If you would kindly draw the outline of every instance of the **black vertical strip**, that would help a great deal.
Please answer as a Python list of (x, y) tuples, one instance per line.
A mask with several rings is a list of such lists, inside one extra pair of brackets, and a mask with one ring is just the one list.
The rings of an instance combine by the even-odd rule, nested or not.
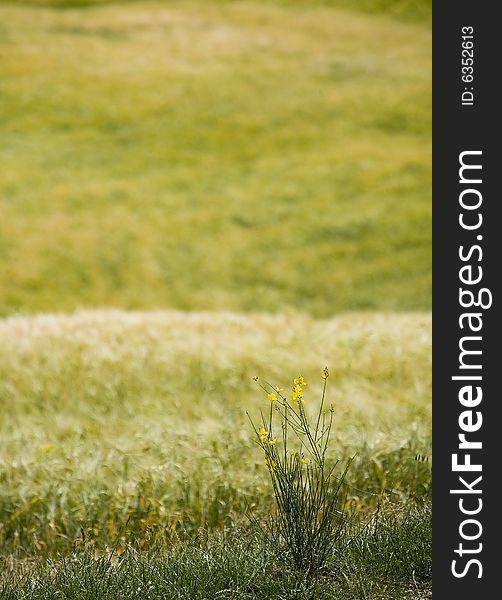
[[(497, 97), (501, 34), (495, 14), (497, 3), (458, 0), (454, 2), (435, 2), (433, 13), (433, 397), (434, 501), (433, 524), (433, 586), (437, 598), (473, 599), (490, 598), (497, 594), (501, 571), (498, 538), (501, 532), (500, 499), (498, 488), (502, 440), (501, 399), (496, 382), (497, 372), (502, 370), (502, 357), (499, 347), (500, 327), (497, 315), (500, 299), (500, 282), (502, 270), (502, 229), (497, 217), (502, 201), (497, 185), (501, 178), (499, 140), (501, 120)], [(463, 162), (481, 169), (467, 168), (459, 175), (461, 152), (479, 152), (463, 155)], [(466, 353), (461, 368), (461, 339), (464, 349), (482, 354)], [(461, 380), (452, 378), (474, 376), (482, 379)], [(464, 290), (464, 308), (460, 303), (460, 289)], [(480, 201), (478, 208), (462, 208), (461, 203), (473, 207)], [(455, 459), (460, 470), (453, 470)], [(460, 217), (468, 228), (461, 227)]]

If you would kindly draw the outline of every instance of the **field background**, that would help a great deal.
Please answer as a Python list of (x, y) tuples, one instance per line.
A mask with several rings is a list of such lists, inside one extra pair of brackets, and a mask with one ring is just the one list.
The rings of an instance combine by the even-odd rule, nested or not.
[(304, 3), (187, 2), (101, 4), (95, 8), (62, 10), (3, 3), (0, 36), (2, 89), (1, 145), (0, 312), (69, 311), (79, 307), (106, 306), (140, 309), (171, 307), (186, 310), (282, 311), (289, 306), (323, 318), (347, 309), (424, 310), (430, 309), (430, 29), (426, 26)]
[[(0, 1), (0, 550), (0, 568), (91, 546), (98, 552), (152, 551), (172, 536), (213, 535), (247, 526), (246, 510), (262, 516), (271, 511), (272, 497), (263, 460), (252, 439), (245, 411), (255, 415), (268, 402), (251, 377), (258, 375), (285, 389), (300, 371), (309, 382), (307, 407), (318, 403), (323, 365), (330, 365), (329, 396), (336, 410), (333, 457), (354, 457), (348, 492), (353, 513), (365, 519), (384, 495), (391, 514), (430, 499), (431, 467), (416, 455), (430, 457), (431, 385), (430, 0), (138, 1)], [(343, 598), (375, 598), (363, 577)], [(24, 583), (9, 583), (5, 589), (1, 598), (21, 598)], [(172, 597), (194, 600), (200, 592), (179, 587)], [(419, 577), (412, 567), (398, 576), (408, 583)], [(252, 565), (256, 557), (241, 550), (242, 564)], [(395, 598), (419, 598), (406, 592), (400, 587)], [(39, 575), (46, 582), (55, 570)]]

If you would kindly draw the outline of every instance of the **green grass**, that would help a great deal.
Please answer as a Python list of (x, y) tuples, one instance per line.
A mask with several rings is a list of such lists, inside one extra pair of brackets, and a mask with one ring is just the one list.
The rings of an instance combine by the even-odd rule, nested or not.
[(430, 308), (430, 30), (425, 21), (409, 22), (334, 7), (335, 3), (171, 2), (109, 3), (65, 10), (3, 1), (0, 7), (1, 146), (2, 178), (0, 185), (0, 313), (74, 310), (79, 307), (105, 306), (132, 309), (176, 308), (186, 310), (284, 311), (292, 307), (323, 318), (345, 310), (426, 310)]
[(305, 579), (285, 562), (284, 551), (268, 544), (253, 530), (232, 530), (213, 536), (202, 535), (188, 543), (179, 540), (172, 542), (168, 549), (142, 553), (131, 547), (118, 557), (109, 555), (98, 556), (84, 547), (69, 556), (27, 565), (5, 561), (0, 579), (0, 596), (1, 600), (44, 599), (62, 597), (73, 600), (132, 599), (165, 600), (172, 599), (196, 600), (223, 598), (230, 600), (271, 599), (306, 600), (352, 600), (356, 598), (395, 600), (416, 600), (429, 597), (431, 568), (431, 529), (430, 506), (425, 505), (396, 513), (387, 513), (378, 522), (370, 521), (364, 525), (352, 523), (344, 531), (335, 550), (328, 558), (322, 576), (314, 580)]
[(331, 456), (346, 459), (357, 454), (347, 477), (349, 501), (355, 513), (372, 513), (382, 492), (397, 506), (430, 497), (430, 463), (415, 461), (416, 454), (430, 455), (430, 314), (378, 315), (357, 314), (320, 321), (306, 316), (237, 315), (230, 313), (138, 313), (93, 311), (67, 316), (11, 317), (0, 322), (0, 546), (3, 552), (19, 557), (71, 550), (83, 531), (97, 548), (107, 548), (116, 538), (148, 548), (162, 531), (196, 531), (201, 527), (211, 530), (242, 524), (249, 509), (257, 516), (269, 514), (274, 504), (265, 464), (244, 411), (256, 416), (270, 401), (251, 379), (256, 373), (285, 388), (300, 370), (310, 383), (304, 404), (309, 411), (317, 408), (321, 390), (321, 365), (331, 367), (327, 400), (336, 408)]

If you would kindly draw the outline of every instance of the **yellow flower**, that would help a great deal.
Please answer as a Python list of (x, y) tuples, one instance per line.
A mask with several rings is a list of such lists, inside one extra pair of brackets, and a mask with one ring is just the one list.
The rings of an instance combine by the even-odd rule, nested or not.
[(277, 441), (277, 440), (278, 439), (275, 438), (271, 439), (268, 441), (269, 445), (275, 445)]
[(292, 388), (292, 392), (291, 397), (293, 401), (297, 403), (297, 405), (299, 405), (304, 402), (303, 396), (302, 393), (302, 387), (298, 384), (294, 384)]
[(268, 393), (267, 396), (270, 400), (270, 401), (274, 401), (277, 400), (277, 396), (273, 393)]
[(291, 455), (294, 456), (296, 454), (296, 450), (292, 449), (291, 451)]
[(307, 384), (307, 383), (303, 377), (304, 376), (299, 375), (297, 379), (296, 377), (293, 381), (294, 385), (306, 386)]
[(302, 456), (300, 461), (302, 465), (303, 464), (306, 464), (308, 461), (308, 459)]
[(263, 443), (268, 436), (268, 433), (266, 429), (263, 427), (258, 431), (258, 436)]
[(283, 390), (283, 388), (277, 387), (275, 388), (278, 393), (281, 393)]

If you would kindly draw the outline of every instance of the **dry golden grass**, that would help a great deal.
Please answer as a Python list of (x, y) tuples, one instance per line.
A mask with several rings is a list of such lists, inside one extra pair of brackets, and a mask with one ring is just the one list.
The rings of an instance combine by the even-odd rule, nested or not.
[(141, 539), (153, 528), (188, 526), (219, 526), (229, 519), (241, 519), (246, 505), (269, 506), (271, 498), (260, 456), (256, 451), (245, 410), (255, 415), (269, 402), (251, 378), (257, 374), (285, 388), (300, 370), (309, 382), (306, 406), (318, 404), (322, 380), (319, 373), (326, 363), (331, 369), (328, 397), (335, 407), (334, 454), (346, 458), (357, 451), (360, 459), (350, 474), (359, 487), (374, 491), (390, 487), (400, 494), (421, 494), (430, 487), (428, 467), (414, 463), (414, 453), (430, 454), (430, 314), (350, 314), (322, 321), (293, 313), (283, 315), (216, 313), (85, 311), (70, 315), (43, 315), (7, 318), (0, 321), (1, 469), (3, 480), (0, 502), (3, 525), (0, 531), (7, 548), (17, 541), (30, 548), (36, 538), (39, 552), (69, 546), (83, 523), (104, 543), (130, 513), (134, 516), (130, 534)]

